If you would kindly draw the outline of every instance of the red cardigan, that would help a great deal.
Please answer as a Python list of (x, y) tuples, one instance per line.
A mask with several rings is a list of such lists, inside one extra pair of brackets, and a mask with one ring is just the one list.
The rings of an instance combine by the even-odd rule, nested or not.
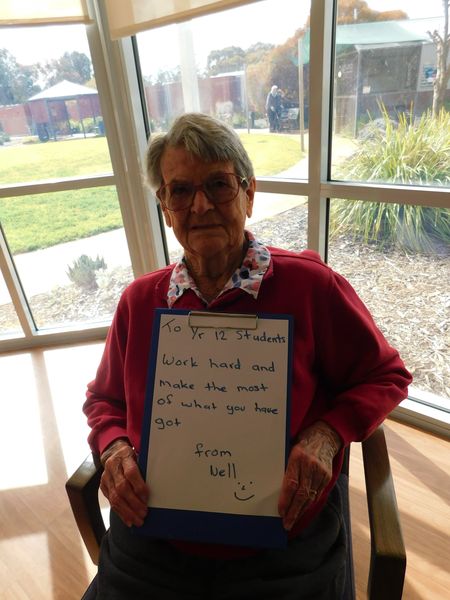
[[(229, 290), (208, 305), (210, 311), (238, 313), (271, 313), (292, 314), (294, 319), (293, 358), (291, 402), (291, 437), (317, 420), (326, 421), (341, 437), (344, 446), (334, 461), (333, 477), (327, 489), (290, 532), (293, 537), (319, 512), (340, 471), (344, 447), (351, 442), (365, 439), (407, 395), (407, 387), (412, 379), (396, 350), (391, 347), (375, 324), (367, 309), (347, 281), (321, 261), (314, 251), (295, 253), (269, 247), (272, 259), (256, 299), (240, 289)], [(126, 437), (139, 453), (149, 352), (154, 308), (167, 306), (167, 292), (173, 265), (138, 278), (123, 293), (107, 337), (105, 349), (94, 381), (88, 384), (87, 398), (83, 408), (92, 429), (88, 439), (92, 450), (100, 453), (117, 437)], [(173, 306), (177, 309), (205, 310), (205, 306), (192, 290), (188, 290)], [(199, 550), (199, 545), (179, 544), (190, 551)], [(207, 553), (210, 557), (213, 551), (208, 547)]]

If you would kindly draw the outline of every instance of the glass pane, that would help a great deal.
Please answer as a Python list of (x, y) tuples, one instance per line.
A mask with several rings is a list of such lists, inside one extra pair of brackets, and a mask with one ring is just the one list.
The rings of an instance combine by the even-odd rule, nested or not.
[[(308, 214), (306, 197), (256, 192), (252, 217), (246, 220), (246, 229), (252, 232), (258, 240), (265, 244), (297, 252), (307, 248), (307, 230)], [(176, 239), (171, 228), (166, 228), (166, 236), (169, 252), (170, 262), (176, 262), (183, 254), (183, 249)]]
[(15, 337), (13, 336), (23, 335), (23, 333), (13, 305), (11, 299), (8, 289), (1, 273), (0, 274), (0, 338)]
[(38, 143), (27, 143), (11, 142), (0, 148), (2, 159), (0, 163), (0, 184), (9, 184), (29, 182), (39, 180), (55, 179), (112, 172), (107, 144), (105, 136), (97, 138), (70, 140), (61, 140), (44, 144)]
[(307, 249), (307, 232), (308, 216), (307, 197), (256, 192), (252, 217), (247, 222), (247, 228), (261, 241), (267, 245), (297, 252)]
[[(430, 217), (433, 228), (430, 230), (425, 219), (421, 221), (422, 229), (409, 230), (410, 223), (418, 224), (418, 219), (402, 219), (401, 226), (389, 216), (400, 207), (390, 204), (382, 214), (380, 204), (342, 200), (332, 200), (331, 205), (329, 256), (330, 266), (348, 279), (371, 311), (377, 323), (393, 346), (397, 348), (414, 377), (413, 387), (418, 389), (413, 394), (420, 399), (420, 392), (427, 392), (427, 402), (432, 396), (436, 405), (450, 410), (450, 364), (448, 360), (450, 345), (448, 313), (450, 302), (450, 209), (426, 209), (422, 207), (402, 207), (399, 214), (405, 215), (407, 210)], [(373, 223), (378, 217), (380, 226), (376, 234), (373, 228)]]
[[(447, 155), (450, 142), (450, 115), (447, 111), (450, 98), (448, 75), (437, 85), (437, 57), (440, 51), (439, 42), (432, 40), (430, 32), (437, 31), (443, 38), (444, 22), (443, 3), (439, 0), (432, 0), (426, 3), (397, 2), (392, 5), (384, 0), (372, 0), (369, 7), (359, 9), (343, 0), (338, 2), (336, 34), (332, 155), (333, 156), (332, 179), (426, 185), (450, 185), (450, 162)], [(348, 148), (342, 153), (343, 144)]]
[(0, 89), (0, 147), (2, 158), (0, 165), (0, 184), (19, 183), (108, 172), (112, 171), (99, 100), (84, 26), (74, 26), (61, 27), (5, 28), (1, 30), (0, 67), (2, 82)]
[[(309, 102), (309, 40), (308, 32), (310, 3), (293, 0), (268, 0), (196, 19), (188, 23), (160, 28), (136, 35), (148, 111), (152, 132), (166, 131), (176, 117), (183, 112), (200, 111), (213, 115), (231, 124), (239, 134), (253, 163), (257, 177), (304, 179), (308, 176), (307, 149)], [(292, 231), (292, 237), (281, 233), (297, 222), (287, 210), (301, 211), (306, 223), (306, 211), (303, 198), (279, 195), (258, 193), (255, 200), (254, 215), (247, 223), (267, 243), (298, 249), (305, 245), (306, 235), (302, 230)], [(171, 261), (178, 258), (182, 252), (171, 231), (165, 228)], [(271, 106), (277, 109), (276, 115), (270, 111)], [(154, 52), (163, 46), (166, 52)], [(272, 86), (278, 86), (271, 95)], [(258, 23), (257, 27), (248, 25)]]
[(104, 187), (12, 198), (0, 199), (0, 217), (16, 267), (37, 326), (43, 328), (89, 322), (109, 321), (113, 313), (120, 294), (133, 277), (130, 265), (130, 260), (115, 188)]
[[(193, 20), (187, 23), (165, 27), (138, 34), (137, 41), (147, 103), (152, 131), (165, 131), (177, 115), (184, 112), (199, 111), (214, 115), (231, 124), (242, 136), (243, 141), (254, 163), (257, 176), (307, 178), (306, 154), (309, 105), (308, 90), (309, 46), (307, 32), (310, 3), (293, 0), (267, 0)], [(154, 51), (164, 47), (164, 52)]]

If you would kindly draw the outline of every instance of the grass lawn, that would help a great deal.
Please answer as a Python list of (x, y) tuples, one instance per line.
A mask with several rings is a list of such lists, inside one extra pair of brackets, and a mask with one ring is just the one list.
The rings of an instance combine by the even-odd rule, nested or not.
[[(43, 248), (122, 227), (122, 222), (118, 200), (114, 186), (0, 199), (0, 222), (4, 230), (12, 253), (16, 254)], [(42, 180), (112, 172), (106, 138), (98, 137), (6, 147), (0, 147), (0, 184), (25, 183)], [(242, 133), (241, 138), (252, 160), (256, 173), (261, 176), (275, 174), (288, 168), (301, 159), (300, 141), (292, 136)]]
[(112, 168), (106, 138), (104, 137), (67, 140), (54, 142), (25, 144), (11, 147), (4, 146), (0, 148), (0, 184), (27, 183), (38, 180), (69, 177), (111, 172)]
[(255, 172), (260, 176), (268, 176), (277, 174), (293, 166), (303, 158), (301, 150), (300, 138), (298, 136), (274, 134), (270, 135), (266, 134), (243, 133), (239, 135), (252, 161)]
[(115, 186), (103, 187), (9, 198), (0, 200), (0, 219), (11, 251), (14, 255), (20, 253), (48, 247), (53, 245), (86, 237), (123, 226)]

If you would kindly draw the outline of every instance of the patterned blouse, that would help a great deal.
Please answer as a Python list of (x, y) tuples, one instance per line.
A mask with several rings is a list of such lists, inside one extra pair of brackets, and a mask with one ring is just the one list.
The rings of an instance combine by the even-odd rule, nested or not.
[[(269, 251), (264, 245), (257, 241), (251, 232), (247, 231), (245, 233), (249, 243), (246, 255), (240, 267), (238, 267), (219, 294), (219, 296), (229, 289), (236, 288), (240, 288), (254, 297), (257, 298), (263, 277), (269, 266), (271, 256)], [(208, 304), (190, 275), (184, 257), (179, 260), (172, 272), (168, 290), (168, 305), (170, 309), (173, 306), (177, 299), (181, 297), (185, 290), (192, 289), (197, 295), (201, 299)]]

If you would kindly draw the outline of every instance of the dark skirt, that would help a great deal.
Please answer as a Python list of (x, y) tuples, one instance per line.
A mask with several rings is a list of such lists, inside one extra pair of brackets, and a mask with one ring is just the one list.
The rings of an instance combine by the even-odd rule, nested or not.
[(322, 511), (307, 528), (284, 549), (269, 549), (247, 558), (225, 560), (187, 555), (166, 542), (133, 535), (117, 516), (111, 511), (110, 528), (102, 543), (97, 581), (97, 600), (292, 600), (307, 599), (324, 600), (341, 599), (345, 581), (346, 545), (345, 525), (342, 519), (342, 509), (339, 489), (335, 487)]

